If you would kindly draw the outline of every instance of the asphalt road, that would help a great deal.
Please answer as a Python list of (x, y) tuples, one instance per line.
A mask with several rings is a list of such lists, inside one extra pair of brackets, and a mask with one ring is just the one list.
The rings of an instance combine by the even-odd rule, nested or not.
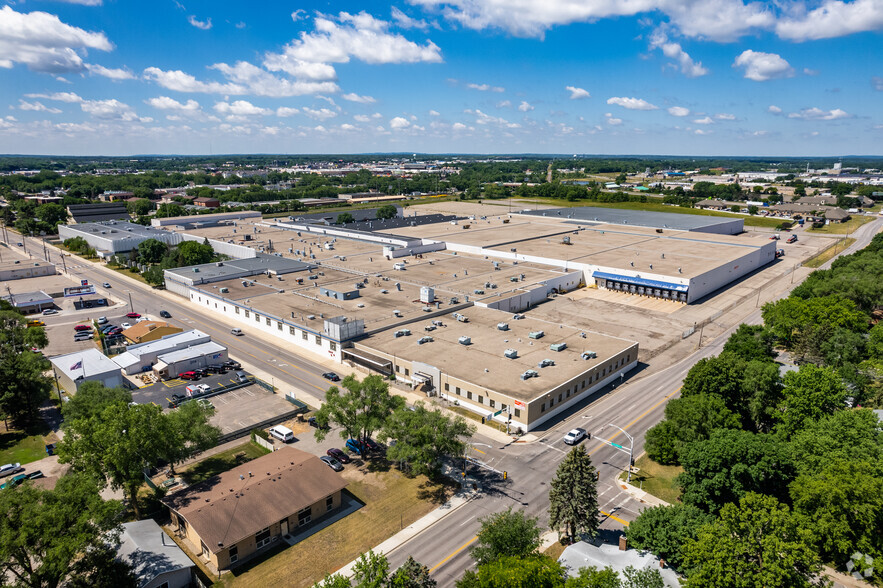
[[(676, 395), (687, 372), (700, 359), (718, 354), (737, 325), (712, 340), (703, 340), (698, 350), (676, 364), (603, 393), (594, 400), (544, 431), (538, 442), (501, 444), (478, 434), (472, 440), (474, 447), (470, 455), (497, 471), (507, 471), (508, 479), (503, 481), (489, 470), (484, 470), (492, 479), (484, 483), (474, 499), (387, 555), (394, 569), (410, 555), (429, 566), (440, 587), (452, 586), (472, 564), (468, 548), (474, 542), (480, 517), (512, 507), (538, 517), (544, 526), (547, 522), (549, 481), (569, 448), (561, 440), (567, 431), (577, 426), (628, 448), (629, 438), (611, 425), (625, 429), (633, 438), (633, 453), (636, 457), (643, 451), (644, 433), (662, 419), (666, 401)], [(161, 308), (172, 313), (171, 322), (202, 330), (230, 349), (230, 356), (260, 369), (279, 380), (321, 397), (329, 384), (320, 376), (327, 368), (256, 338), (232, 336), (228, 327), (201, 313), (185, 301), (169, 301), (148, 287), (121, 281), (115, 271), (75, 261), (67, 268), (75, 277), (88, 279), (95, 284), (110, 282), (118, 299), (131, 297), (133, 311), (156, 316)], [(604, 517), (602, 529), (618, 530), (636, 517), (642, 506), (618, 487), (616, 479), (628, 466), (628, 455), (592, 438), (584, 442), (599, 472), (599, 505)], [(876, 219), (854, 232), (855, 243), (840, 255), (851, 253), (867, 245), (883, 224), (883, 219)], [(761, 322), (760, 309), (746, 315), (741, 322), (756, 324)], [(471, 465), (470, 475), (481, 476), (481, 470)], [(38, 240), (32, 239), (28, 246), (37, 252)], [(781, 295), (785, 295), (801, 281), (796, 280)]]

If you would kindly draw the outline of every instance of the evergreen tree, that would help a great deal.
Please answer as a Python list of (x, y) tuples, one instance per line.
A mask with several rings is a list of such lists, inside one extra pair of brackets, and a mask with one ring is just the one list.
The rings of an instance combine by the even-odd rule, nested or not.
[(551, 484), (550, 497), (550, 526), (566, 536), (572, 542), (578, 534), (596, 535), (599, 524), (599, 516), (596, 480), (596, 471), (584, 447), (581, 445), (573, 448), (561, 463)]
[(387, 588), (434, 588), (438, 583), (431, 577), (427, 566), (418, 562), (411, 556), (387, 579)]

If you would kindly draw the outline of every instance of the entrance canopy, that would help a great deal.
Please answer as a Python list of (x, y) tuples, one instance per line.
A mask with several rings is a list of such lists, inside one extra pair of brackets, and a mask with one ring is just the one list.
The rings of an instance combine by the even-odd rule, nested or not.
[(591, 277), (602, 279), (615, 281), (628, 284), (653, 288), (665, 289), (680, 292), (688, 292), (688, 285), (673, 283), (637, 277), (594, 271)]

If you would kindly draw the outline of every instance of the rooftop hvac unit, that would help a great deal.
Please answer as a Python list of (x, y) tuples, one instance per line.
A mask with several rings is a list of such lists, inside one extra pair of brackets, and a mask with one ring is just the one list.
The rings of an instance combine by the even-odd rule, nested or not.
[(517, 350), (513, 349), (506, 349), (504, 352), (504, 356), (511, 359), (516, 359), (518, 356)]
[(440, 320), (433, 320), (432, 323), (433, 325), (441, 327), (442, 326), (444, 326), (443, 322)]
[(417, 340), (417, 344), (421, 345), (425, 343), (432, 342), (435, 340), (432, 337), (428, 336), (424, 336)]
[(471, 345), (471, 338), (467, 336), (460, 336), (458, 339), (458, 343), (464, 345)]
[(529, 334), (529, 338), (534, 339), (539, 339), (543, 337), (544, 335), (544, 331), (537, 331), (535, 332), (530, 332)]
[(513, 320), (520, 320), (525, 318), (523, 314), (519, 314), (517, 313), (512, 316)]
[(597, 356), (596, 352), (592, 351), (586, 351), (582, 352), (581, 357), (584, 360), (593, 359), (597, 357)]
[(538, 367), (541, 368), (552, 366), (554, 365), (554, 361), (550, 359), (543, 359), (540, 363), (539, 361)]
[(550, 350), (558, 352), (563, 351), (567, 347), (566, 343), (561, 342), (563, 343), (555, 343), (550, 345)]
[(509, 327), (508, 323), (502, 322), (497, 324), (497, 329), (501, 331), (508, 331)]
[(537, 377), (538, 373), (536, 371), (532, 370), (528, 370), (526, 371), (520, 375), (520, 379), (523, 380), (527, 380), (533, 377)]

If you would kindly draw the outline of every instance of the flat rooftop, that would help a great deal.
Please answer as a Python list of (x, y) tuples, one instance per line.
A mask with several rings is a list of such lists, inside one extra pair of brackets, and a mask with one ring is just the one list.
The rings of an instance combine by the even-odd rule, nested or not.
[(54, 267), (55, 264), (47, 262), (41, 259), (34, 259), (22, 258), (13, 260), (5, 261), (0, 262), (0, 271), (30, 268), (37, 267)]
[(168, 238), (170, 232), (160, 229), (141, 225), (125, 221), (111, 221), (99, 222), (78, 223), (74, 225), (68, 225), (67, 228), (73, 231), (94, 235), (114, 241), (135, 237), (152, 238)]
[(719, 225), (726, 225), (742, 219), (712, 216), (685, 214), (678, 214), (675, 206), (671, 213), (624, 209), (593, 207), (573, 207), (564, 209), (520, 210), (518, 214), (543, 217), (555, 216), (580, 221), (590, 221), (620, 225), (639, 226), (658, 228), (668, 228), (676, 230), (698, 231)]
[[(461, 323), (449, 315), (442, 317), (444, 325), (426, 333), (424, 326), (431, 324), (431, 320), (413, 323), (405, 327), (411, 330), (411, 336), (395, 337), (395, 329), (372, 335), (357, 342), (356, 347), (378, 355), (385, 354), (432, 365), (448, 375), (525, 402), (529, 401), (599, 365), (636, 344), (630, 341), (532, 318), (513, 320), (510, 313), (478, 307), (471, 307), (458, 312), (468, 317), (469, 322)], [(539, 372), (539, 377), (521, 380), (519, 376), (529, 368)], [(552, 351), (549, 346), (555, 343), (567, 343), (567, 348), (560, 352)], [(594, 359), (585, 360), (580, 357), (583, 351), (594, 351), (598, 356)], [(516, 349), (518, 358), (510, 359), (502, 354), (508, 349)], [(541, 330), (546, 334), (540, 339), (529, 339), (528, 334)], [(553, 366), (539, 368), (538, 364), (546, 358), (556, 362)], [(471, 337), (471, 345), (459, 344), (458, 339), (462, 336)], [(430, 336), (434, 341), (418, 345), (417, 340), (424, 336)], [(509, 330), (503, 331), (496, 329), (500, 322), (508, 323)]]

